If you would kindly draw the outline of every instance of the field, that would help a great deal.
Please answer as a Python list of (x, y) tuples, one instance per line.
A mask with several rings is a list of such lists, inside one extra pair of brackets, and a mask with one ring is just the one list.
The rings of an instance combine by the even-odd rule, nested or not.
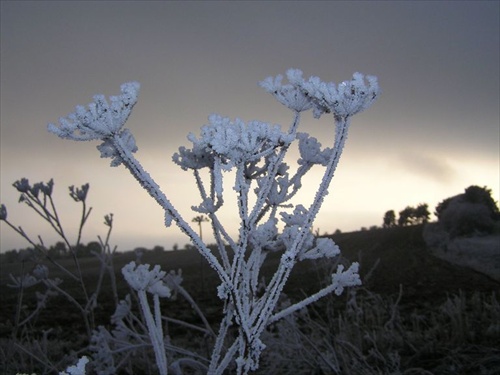
[[(433, 255), (426, 247), (422, 237), (422, 226), (382, 229), (340, 234), (334, 237), (347, 261), (360, 261), (363, 286), (340, 297), (328, 297), (294, 319), (277, 324), (266, 336), (268, 345), (259, 373), (266, 374), (467, 374), (500, 374), (500, 307), (499, 302), (500, 282), (491, 277), (467, 267), (450, 263)], [(216, 276), (195, 251), (183, 250), (162, 253), (146, 252), (142, 259), (143, 263), (160, 264), (166, 270), (182, 270), (184, 288), (188, 290), (204, 311), (210, 323), (216, 327), (222, 313), (215, 289), (218, 284)], [(74, 332), (82, 330), (78, 313), (63, 297), (53, 297), (38, 317), (36, 327), (39, 331), (52, 329), (49, 337), (56, 342), (66, 344), (57, 350), (68, 353), (72, 345), (81, 345)], [(0, 308), (1, 374), (7, 374), (8, 351), (5, 345), (12, 332), (17, 293), (7, 286), (10, 272), (15, 275), (21, 273), (21, 263), (2, 264), (0, 278), (1, 303)], [(333, 263), (311, 261), (297, 266), (285, 291), (290, 300), (298, 299), (305, 293), (317, 291), (334, 267)], [(179, 297), (177, 301), (164, 303), (164, 313), (170, 317), (197, 324), (198, 318), (188, 302)], [(109, 326), (109, 317), (114, 311), (114, 303), (107, 293), (102, 296), (97, 309), (96, 323)], [(114, 262), (117, 273), (119, 295), (123, 298), (128, 291), (119, 271), (122, 266), (135, 258), (134, 253), (116, 254)], [(96, 280), (99, 265), (93, 257), (82, 260), (85, 276), (91, 284)], [(188, 343), (191, 338), (184, 329), (171, 324), (169, 334)], [(276, 253), (263, 269), (264, 277), (272, 273), (280, 257)], [(24, 300), (28, 310), (36, 305), (34, 290), (29, 289)], [(50, 269), (51, 276), (64, 277), (55, 269)], [(65, 278), (64, 282), (70, 288), (71, 282)], [(34, 264), (27, 264), (28, 271)]]

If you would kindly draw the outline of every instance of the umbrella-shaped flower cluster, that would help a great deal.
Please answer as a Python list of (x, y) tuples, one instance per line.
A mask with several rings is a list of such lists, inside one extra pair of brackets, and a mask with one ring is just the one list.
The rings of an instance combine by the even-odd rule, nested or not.
[(161, 271), (159, 265), (157, 265), (150, 271), (150, 264), (135, 265), (137, 264), (133, 261), (122, 268), (122, 273), (128, 284), (137, 291), (147, 291), (153, 294), (155, 294), (161, 297), (169, 297), (171, 293), (170, 288), (164, 284), (163, 279), (166, 275), (165, 271)]

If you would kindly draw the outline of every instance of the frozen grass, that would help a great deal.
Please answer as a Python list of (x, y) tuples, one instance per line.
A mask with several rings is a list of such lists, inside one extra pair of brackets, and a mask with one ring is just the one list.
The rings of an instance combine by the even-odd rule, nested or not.
[[(268, 347), (265, 351), (260, 374), (437, 374), (494, 374), (499, 373), (500, 323), (498, 294), (493, 293), (499, 284), (481, 278), (463, 268), (451, 266), (445, 267), (443, 262), (429, 263), (434, 257), (422, 253), (421, 228), (415, 227), (342, 234), (337, 238), (345, 253), (354, 258), (359, 250), (368, 249), (361, 258), (363, 278), (371, 290), (386, 290), (382, 286), (388, 283), (398, 285), (398, 280), (404, 284), (401, 296), (393, 291), (376, 293), (361, 289), (342, 298), (328, 298), (307, 312), (301, 311), (292, 318), (273, 325), (263, 338)], [(30, 350), (24, 351), (10, 343), (6, 315), (1, 319), (0, 374), (33, 371), (39, 375), (51, 373), (51, 368), (42, 366), (29, 352), (35, 353), (41, 360), (45, 354), (53, 366), (60, 369), (73, 360), (72, 351), (83, 347), (84, 335), (68, 335), (69, 323), (78, 318), (78, 311), (73, 311), (64, 299), (51, 301), (33, 328), (32, 336), (22, 343)], [(158, 254), (147, 251), (142, 259), (146, 262), (164, 264), (174, 269), (183, 268), (185, 275), (184, 285), (200, 303), (214, 329), (222, 313), (216, 299), (203, 296), (198, 279), (198, 262), (192, 263), (195, 251), (181, 251)], [(300, 288), (316, 289), (334, 264), (327, 265), (323, 263), (324, 268), (312, 263), (297, 270), (291, 277), (288, 297), (293, 301), (301, 298)], [(171, 322), (167, 325), (174, 343), (207, 357), (211, 342), (200, 332), (185, 329)], [(129, 364), (121, 369), (120, 374), (155, 374), (153, 352), (138, 349)], [(169, 315), (193, 324), (200, 324), (190, 305), (179, 296), (176, 302), (164, 306)], [(413, 265), (412, 255), (426, 262), (415, 264), (414, 272), (429, 278), (429, 282), (418, 287), (411, 278), (389, 279), (388, 276), (407, 276), (409, 272), (405, 262), (409, 259)], [(109, 318), (114, 307), (112, 303), (96, 312), (97, 323), (109, 326)], [(85, 260), (86, 274), (91, 281), (98, 272), (97, 260), (90, 258)], [(207, 267), (205, 292), (217, 288), (217, 276)], [(134, 253), (116, 255), (114, 264), (118, 269), (135, 257)], [(0, 283), (2, 296), (9, 304), (1, 307), (12, 310), (16, 300), (8, 298), (4, 284)], [(127, 290), (122, 280), (118, 285), (119, 294), (123, 295)], [(12, 263), (4, 272), (16, 272), (18, 264)], [(389, 275), (383, 262), (388, 262), (393, 269)], [(272, 269), (280, 257), (275, 257), (268, 266)], [(75, 326), (72, 330), (84, 332), (84, 327)], [(452, 287), (471, 287), (462, 292)], [(381, 257), (379, 264), (373, 261), (375, 255)], [(26, 302), (28, 309), (32, 300), (27, 295)], [(453, 270), (452, 277), (445, 276)]]
[[(264, 353), (260, 369), (256, 374), (331, 374), (354, 375), (391, 374), (478, 374), (491, 375), (500, 373), (500, 306), (498, 295), (494, 293), (460, 293), (450, 296), (440, 305), (411, 309), (399, 305), (401, 295), (386, 297), (363, 290), (350, 292), (341, 305), (337, 299), (329, 298), (315, 308), (304, 311), (275, 324), (266, 332), (264, 339), (268, 346)], [(9, 374), (30, 369), (38, 374), (49, 374), (62, 367), (60, 363), (48, 361), (43, 357), (47, 351), (50, 358), (64, 358), (70, 347), (78, 347), (78, 343), (50, 339), (51, 333), (31, 343), (28, 352), (12, 346), (8, 339), (1, 339), (0, 352), (1, 374)], [(155, 374), (149, 363), (154, 360), (151, 353), (138, 351), (131, 365), (121, 370), (119, 374)], [(201, 339), (188, 333), (185, 337), (176, 336), (188, 350), (203, 350)], [(41, 366), (34, 354), (44, 362), (51, 363), (53, 367)]]
[(343, 307), (335, 307), (336, 303), (330, 299), (320, 304), (322, 308), (316, 308), (278, 323), (265, 339), (271, 343), (258, 374), (332, 374), (353, 375), (394, 374), (478, 374), (491, 375), (500, 373), (500, 305), (496, 293), (461, 293), (451, 296), (440, 305), (407, 311), (399, 305), (401, 295), (387, 298), (362, 290), (350, 293)]

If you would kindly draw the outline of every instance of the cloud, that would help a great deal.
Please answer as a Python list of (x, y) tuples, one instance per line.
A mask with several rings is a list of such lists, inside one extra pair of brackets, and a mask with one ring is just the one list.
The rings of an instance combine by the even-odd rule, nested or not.
[(397, 159), (401, 165), (403, 170), (408, 173), (417, 175), (425, 178), (429, 178), (433, 181), (443, 184), (446, 184), (450, 182), (455, 178), (457, 174), (454, 168), (446, 160), (438, 156), (426, 154), (419, 154), (412, 152), (405, 152), (398, 155)]

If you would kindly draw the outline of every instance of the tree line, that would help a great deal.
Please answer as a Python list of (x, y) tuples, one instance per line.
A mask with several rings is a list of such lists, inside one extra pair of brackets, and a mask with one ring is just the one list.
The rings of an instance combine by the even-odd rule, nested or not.
[[(440, 226), (453, 237), (477, 234), (487, 234), (493, 232), (500, 222), (500, 215), (497, 203), (493, 198), (491, 189), (472, 185), (464, 190), (464, 193), (449, 197), (437, 204), (434, 213)], [(385, 213), (383, 219), (383, 227), (388, 228), (398, 226), (404, 226), (422, 224), (429, 222), (430, 215), (428, 204), (422, 203), (415, 207), (408, 206), (399, 212), (399, 216), (396, 220), (396, 214), (394, 210), (390, 210)]]

